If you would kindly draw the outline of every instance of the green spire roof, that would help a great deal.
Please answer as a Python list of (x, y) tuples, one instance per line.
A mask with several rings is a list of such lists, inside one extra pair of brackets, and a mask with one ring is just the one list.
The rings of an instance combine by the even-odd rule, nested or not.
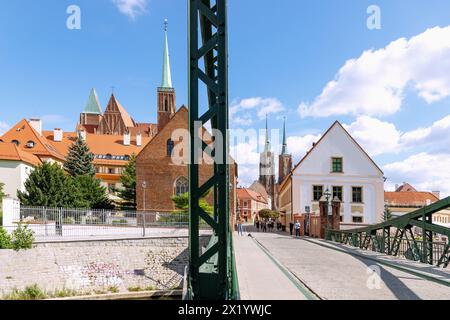
[(286, 118), (284, 118), (283, 125), (283, 140), (282, 151), (282, 155), (287, 155), (288, 153), (287, 147), (286, 134)]
[(270, 145), (270, 141), (268, 127), (268, 119), (266, 114), (266, 131), (265, 148), (265, 152), (270, 152), (271, 147)]
[(163, 67), (162, 78), (162, 82), (161, 87), (164, 88), (173, 88), (172, 85), (171, 70), (170, 65), (169, 48), (168, 41), (167, 26), (168, 24), (166, 19), (165, 22), (165, 33), (164, 50)]
[(94, 88), (91, 89), (91, 90), (87, 104), (85, 106), (83, 113), (88, 114), (102, 114), (102, 112), (98, 98), (97, 94)]

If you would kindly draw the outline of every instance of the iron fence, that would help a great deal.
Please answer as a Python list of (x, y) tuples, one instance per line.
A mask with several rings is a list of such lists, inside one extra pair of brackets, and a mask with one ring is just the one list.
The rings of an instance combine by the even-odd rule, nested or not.
[[(20, 214), (15, 218), (14, 226), (5, 227), (10, 233), (20, 224), (27, 225), (34, 233), (37, 240), (57, 240), (86, 239), (98, 237), (105, 238), (134, 237), (163, 236), (165, 235), (184, 236), (188, 235), (189, 216), (185, 213), (171, 213), (151, 212), (108, 210), (65, 208), (25, 207), (20, 207)], [(204, 223), (201, 223), (199, 227), (206, 231), (209, 227)]]
[[(339, 243), (348, 244), (359, 248), (401, 257), (414, 261), (421, 261), (421, 254), (423, 251), (423, 243), (420, 237), (414, 238), (402, 238), (399, 244), (397, 238), (392, 236), (384, 237), (378, 234), (366, 239), (364, 234), (353, 234), (346, 232), (338, 231), (332, 230), (334, 231), (327, 231), (327, 238)], [(445, 250), (447, 242), (433, 241), (430, 246), (430, 242), (426, 244), (426, 250), (432, 249), (433, 262), (438, 262)], [(395, 249), (393, 245), (394, 243), (398, 244), (398, 251), (394, 252)]]

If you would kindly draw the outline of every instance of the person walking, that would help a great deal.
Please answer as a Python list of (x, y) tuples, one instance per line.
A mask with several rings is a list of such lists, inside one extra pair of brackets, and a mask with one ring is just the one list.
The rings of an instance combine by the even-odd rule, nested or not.
[(293, 235), (294, 224), (291, 220), (289, 224), (290, 236), (294, 236)]
[(267, 231), (267, 225), (266, 221), (262, 221), (262, 231), (265, 232)]
[(300, 237), (300, 231), (301, 225), (299, 221), (297, 220), (294, 226), (295, 228), (296, 238)]
[(243, 235), (243, 221), (241, 217), (239, 217), (237, 223), (238, 231), (238, 235), (244, 236)]
[(259, 232), (260, 226), (260, 221), (258, 220), (257, 219), (255, 223), (256, 227), (258, 233)]

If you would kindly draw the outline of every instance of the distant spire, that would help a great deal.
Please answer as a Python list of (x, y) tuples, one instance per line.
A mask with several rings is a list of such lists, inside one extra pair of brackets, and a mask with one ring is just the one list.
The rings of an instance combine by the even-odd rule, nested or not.
[(265, 152), (270, 152), (271, 146), (270, 147), (270, 142), (268, 126), (268, 118), (266, 114), (266, 121), (265, 138)]
[(165, 41), (164, 42), (164, 52), (163, 65), (162, 82), (161, 87), (164, 88), (173, 88), (172, 85), (171, 71), (170, 64), (169, 48), (168, 41), (168, 31), (167, 33), (168, 25), (168, 21), (169, 20), (165, 19), (164, 24)]
[(102, 112), (98, 98), (95, 88), (92, 88), (89, 96), (88, 101), (85, 106), (83, 113), (88, 114), (102, 114)]
[(284, 117), (283, 126), (283, 140), (282, 151), (282, 155), (287, 155), (288, 153), (286, 137), (286, 117)]

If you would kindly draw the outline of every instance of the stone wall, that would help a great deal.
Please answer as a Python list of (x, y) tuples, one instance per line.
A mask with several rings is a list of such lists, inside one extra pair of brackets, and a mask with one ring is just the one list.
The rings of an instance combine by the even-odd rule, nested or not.
[[(37, 244), (33, 249), (24, 251), (0, 250), (0, 297), (8, 294), (15, 288), (21, 290), (30, 285), (37, 284), (41, 289), (51, 293), (65, 289), (75, 290), (81, 293), (101, 293), (110, 291), (111, 289), (126, 292), (130, 288), (144, 288), (170, 289), (181, 285), (185, 267), (188, 262), (188, 237), (179, 237), (177, 238), (157, 238), (132, 240), (69, 242)], [(202, 236), (201, 241), (202, 246), (206, 246), (209, 241), (210, 236)]]

